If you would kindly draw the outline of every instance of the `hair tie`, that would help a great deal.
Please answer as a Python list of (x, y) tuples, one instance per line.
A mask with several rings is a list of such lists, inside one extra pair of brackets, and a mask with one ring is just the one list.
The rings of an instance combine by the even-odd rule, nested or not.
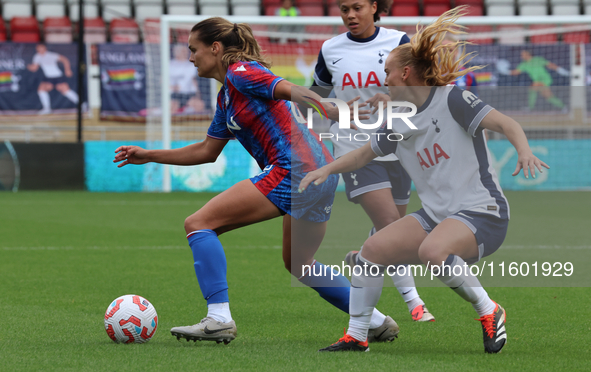
[(236, 32), (238, 32), (238, 26), (235, 22), (233, 26), (233, 31)]

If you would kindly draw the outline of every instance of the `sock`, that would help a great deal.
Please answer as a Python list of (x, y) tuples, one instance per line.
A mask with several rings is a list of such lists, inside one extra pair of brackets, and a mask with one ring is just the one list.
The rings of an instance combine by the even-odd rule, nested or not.
[(425, 304), (420, 298), (415, 286), (414, 277), (409, 265), (398, 265), (396, 268), (396, 275), (392, 275), (392, 280), (397, 289), (408, 307), (410, 313), (417, 306)]
[(548, 101), (554, 106), (558, 108), (562, 108), (564, 107), (564, 103), (557, 97), (553, 96), (549, 98), (548, 97)]
[[(354, 270), (352, 276), (350, 300), (350, 317), (349, 326), (347, 333), (355, 339), (364, 342), (367, 338), (367, 334), (370, 327), (371, 319), (376, 305), (381, 295), (383, 283), (384, 266), (375, 264), (363, 258), (360, 252), (357, 256), (357, 265), (362, 268), (367, 268), (363, 270)], [(376, 266), (377, 269), (370, 270), (370, 266)]]
[(38, 91), (38, 95), (42, 105), (44, 111), (45, 110), (51, 110), (50, 97), (48, 92), (46, 91)]
[(70, 89), (64, 93), (64, 96), (74, 103), (77, 104), (79, 100), (78, 94), (77, 93)]
[[(466, 270), (466, 263), (461, 257), (454, 255), (449, 255), (441, 269), (440, 275), (437, 276), (442, 282), (450, 287), (450, 288), (464, 299), (472, 304), (479, 316), (490, 314), (495, 310), (495, 303), (490, 299), (487, 293), (481, 285), (478, 279), (470, 273), (469, 268)], [(455, 273), (460, 273), (460, 275), (454, 275), (454, 267), (461, 267), (461, 271), (459, 268), (455, 268)]]
[(187, 237), (193, 254), (195, 271), (202, 293), (208, 304), (224, 303), (229, 302), (226, 274), (227, 270), (225, 253), (216, 233), (211, 230), (197, 230), (188, 234)]
[(333, 270), (332, 279), (331, 278), (331, 268), (314, 260), (314, 261), (310, 268), (303, 273), (302, 277), (298, 278), (299, 281), (317, 291), (320, 296), (334, 306), (347, 313), (349, 313), (349, 304), (350, 282), (343, 274), (338, 275)]
[(231, 321), (232, 318), (229, 306), (229, 302), (225, 302), (221, 303), (214, 303), (208, 304), (208, 312), (207, 316), (212, 318), (218, 321), (226, 323)]
[(535, 107), (537, 99), (538, 92), (534, 90), (529, 90), (528, 95), (528, 105), (530, 109), (533, 109)]

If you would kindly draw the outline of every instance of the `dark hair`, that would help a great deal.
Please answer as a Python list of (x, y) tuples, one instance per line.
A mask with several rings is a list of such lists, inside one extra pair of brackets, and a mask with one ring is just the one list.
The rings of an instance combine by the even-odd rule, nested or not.
[(244, 23), (237, 24), (220, 17), (213, 17), (202, 21), (193, 26), (190, 33), (197, 33), (197, 38), (203, 43), (209, 46), (216, 42), (220, 42), (224, 48), (224, 53), (222, 57), (222, 62), (225, 68), (234, 63), (240, 61), (254, 61), (259, 63), (265, 67), (270, 68), (271, 64), (262, 56), (260, 47), (253, 34), (252, 30), (248, 24)]
[[(376, 22), (380, 20), (380, 14), (384, 13), (388, 14), (390, 9), (393, 2), (393, 0), (368, 0), (369, 4), (372, 5), (373, 3), (377, 3), (377, 8), (376, 12), (373, 17), (374, 18), (374, 22)], [(340, 0), (336, 1), (340, 4)]]

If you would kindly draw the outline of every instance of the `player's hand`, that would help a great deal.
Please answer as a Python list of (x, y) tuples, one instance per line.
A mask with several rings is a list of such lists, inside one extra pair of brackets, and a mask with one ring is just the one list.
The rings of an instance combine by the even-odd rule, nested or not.
[(539, 159), (530, 151), (525, 154), (518, 154), (518, 159), (516, 168), (512, 175), (513, 176), (517, 176), (522, 168), (525, 178), (529, 178), (530, 173), (533, 179), (536, 177), (535, 170), (538, 169), (539, 173), (543, 173), (542, 167), (549, 169), (550, 167), (545, 163)]
[(64, 71), (66, 76), (69, 77), (71, 77), (73, 74), (71, 69), (65, 69), (65, 71)]
[[(390, 101), (390, 96), (386, 94), (380, 93), (378, 93), (364, 103), (368, 105), (373, 108), (371, 114), (373, 114), (377, 112), (379, 108), (379, 102), (383, 102), (385, 103)], [(383, 108), (385, 108), (384, 105)]]
[(298, 192), (301, 193), (305, 191), (308, 186), (312, 183), (315, 185), (319, 185), (327, 180), (328, 176), (330, 176), (330, 172), (325, 169), (326, 167), (321, 168), (310, 172), (303, 178), (298, 187)]
[[(332, 120), (336, 122), (339, 122), (340, 117), (338, 107), (335, 105), (329, 105), (325, 108), (327, 115), (327, 117)], [(350, 110), (351, 116), (349, 126), (350, 124), (350, 129), (358, 130), (358, 127), (354, 124), (353, 119), (353, 112), (354, 111)], [(353, 101), (353, 100), (348, 102), (348, 104)], [(359, 100), (359, 97), (355, 98)], [(362, 112), (361, 110), (360, 113)]]
[[(347, 104), (349, 107), (350, 111), (351, 129), (358, 129), (356, 125), (354, 123), (353, 125), (354, 115), (354, 103), (360, 99), (362, 97), (358, 96), (347, 102)], [(370, 118), (369, 113), (370, 115), (370, 110), (367, 109), (363, 110), (359, 109), (358, 112), (358, 119), (361, 120), (366, 120)], [(368, 104), (364, 102), (365, 103), (358, 104), (358, 108), (364, 107)]]
[(144, 164), (149, 162), (148, 155), (148, 151), (140, 147), (136, 146), (121, 146), (115, 150), (116, 155), (114, 161), (112, 162), (117, 163), (122, 162), (116, 166), (120, 168), (128, 164)]

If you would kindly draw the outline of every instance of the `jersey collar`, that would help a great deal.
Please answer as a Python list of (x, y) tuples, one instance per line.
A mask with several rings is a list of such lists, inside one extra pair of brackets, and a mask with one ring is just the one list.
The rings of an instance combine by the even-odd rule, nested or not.
[(364, 42), (369, 42), (375, 39), (377, 36), (381, 28), (376, 26), (376, 29), (373, 35), (367, 38), (356, 38), (352, 35), (350, 31), (348, 32), (347, 33), (347, 37), (351, 40), (355, 42), (366, 43)]
[(437, 88), (436, 86), (433, 86), (427, 99), (419, 109), (418, 107), (417, 114), (418, 114), (425, 110), (430, 104), (432, 100), (434, 95)]

